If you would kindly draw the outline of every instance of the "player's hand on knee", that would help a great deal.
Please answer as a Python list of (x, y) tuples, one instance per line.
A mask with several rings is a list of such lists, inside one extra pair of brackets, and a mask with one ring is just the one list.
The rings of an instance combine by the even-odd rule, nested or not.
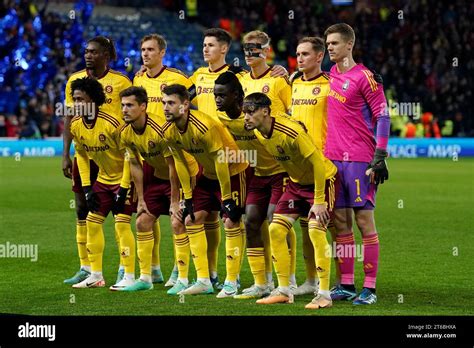
[(182, 214), (182, 222), (185, 223), (186, 217), (189, 215), (191, 219), (191, 221), (195, 222), (194, 209), (193, 202), (192, 198), (188, 199), (185, 199), (184, 202), (184, 208)]
[(310, 219), (314, 218), (317, 221), (323, 226), (327, 225), (329, 221), (330, 217), (329, 213), (327, 210), (327, 205), (328, 204), (325, 203), (321, 204), (313, 204), (309, 212), (308, 217)]
[(99, 199), (96, 193), (93, 191), (92, 186), (84, 186), (83, 188), (85, 195), (86, 200), (89, 211), (93, 212), (97, 212), (98, 211), (100, 206)]
[(62, 161), (62, 165), (63, 175), (68, 178), (72, 179), (72, 162), (68, 154), (67, 156), (63, 156)]
[(141, 200), (139, 200), (137, 204), (137, 218), (141, 215), (145, 213), (146, 214), (151, 215), (151, 214), (148, 209), (146, 204), (145, 201)]
[(181, 216), (181, 210), (179, 204), (179, 202), (175, 202), (170, 204), (169, 213), (170, 217), (173, 216)]
[(116, 215), (122, 213), (124, 209), (126, 200), (127, 198), (128, 188), (120, 187), (115, 197), (114, 202), (114, 206), (112, 210), (114, 215)]
[(389, 178), (388, 167), (387, 168), (386, 158), (388, 155), (387, 151), (382, 149), (376, 149), (373, 160), (369, 164), (366, 171), (366, 175), (370, 175), (371, 183), (377, 184), (382, 183)]
[(240, 221), (242, 213), (240, 207), (238, 207), (233, 199), (227, 199), (222, 202), (222, 213), (225, 213), (230, 220), (235, 223), (239, 221)]

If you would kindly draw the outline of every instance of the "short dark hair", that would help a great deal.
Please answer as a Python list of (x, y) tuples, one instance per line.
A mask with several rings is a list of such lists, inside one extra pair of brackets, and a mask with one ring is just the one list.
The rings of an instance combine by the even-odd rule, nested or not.
[(153, 34), (149, 34), (144, 36), (141, 40), (140, 48), (142, 46), (144, 42), (151, 40), (155, 40), (157, 43), (160, 50), (166, 49), (167, 47), (167, 43), (164, 37), (161, 35), (154, 33)]
[(143, 104), (143, 103), (147, 104), (148, 102), (148, 97), (145, 88), (137, 86), (132, 86), (123, 90), (119, 93), (120, 98), (131, 96), (135, 96), (135, 98), (139, 105)]
[(226, 31), (220, 28), (212, 28), (204, 31), (204, 37), (215, 37), (217, 41), (221, 43), (225, 43), (230, 46), (232, 39), (231, 35)]
[(88, 40), (88, 43), (93, 42), (95, 42), (99, 44), (104, 50), (108, 52), (110, 61), (115, 61), (117, 58), (116, 48), (112, 39), (104, 36), (98, 36)]
[(330, 34), (337, 33), (341, 34), (342, 37), (346, 42), (351, 41), (355, 44), (355, 33), (352, 27), (349, 25), (345, 23), (338, 23), (328, 27), (324, 33), (325, 38), (326, 37)]
[(254, 93), (252, 93), (248, 95), (244, 98), (244, 104), (246, 103), (250, 103), (256, 105), (256, 109), (263, 108), (267, 107), (270, 111), (271, 104), (271, 100), (266, 94), (258, 92)]
[(83, 77), (85, 78), (80, 78), (72, 81), (71, 86), (71, 96), (73, 96), (75, 90), (79, 90), (85, 92), (92, 100), (96, 104), (97, 108), (104, 104), (106, 100), (106, 96), (101, 83), (94, 79), (87, 77)]
[(218, 76), (218, 77), (215, 81), (215, 85), (219, 84), (220, 85), (228, 85), (232, 91), (237, 91), (238, 93), (240, 102), (242, 102), (244, 98), (245, 95), (241, 84), (239, 80), (235, 74), (229, 71), (226, 71)]
[(312, 49), (316, 52), (320, 52), (324, 53), (325, 51), (325, 43), (323, 39), (319, 37), (303, 37), (298, 41), (298, 45), (305, 43), (309, 43), (312, 45)]
[(189, 93), (185, 86), (178, 84), (173, 84), (165, 87), (162, 91), (163, 94), (170, 95), (174, 95), (172, 94), (178, 95), (178, 96), (181, 101), (182, 102), (190, 99)]

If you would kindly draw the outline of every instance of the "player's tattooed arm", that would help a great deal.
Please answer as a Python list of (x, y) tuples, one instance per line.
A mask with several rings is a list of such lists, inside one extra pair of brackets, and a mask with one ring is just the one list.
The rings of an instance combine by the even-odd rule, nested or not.
[(171, 197), (170, 212), (170, 216), (173, 215), (178, 216), (180, 212), (179, 203), (179, 192), (180, 182), (173, 157), (171, 156), (165, 158), (168, 164), (169, 170), (169, 175), (171, 187)]

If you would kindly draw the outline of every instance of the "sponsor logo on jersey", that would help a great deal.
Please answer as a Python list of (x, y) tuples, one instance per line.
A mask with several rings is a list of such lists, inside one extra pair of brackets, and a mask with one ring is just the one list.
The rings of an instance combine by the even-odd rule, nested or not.
[(155, 103), (161, 103), (162, 99), (161, 97), (149, 96), (148, 98), (148, 102), (150, 103), (154, 102)]
[(346, 101), (346, 97), (341, 95), (335, 91), (331, 89), (328, 94), (329, 97), (332, 97), (336, 99), (342, 103), (345, 103)]
[(104, 142), (106, 141), (106, 136), (102, 133), (100, 133), (99, 137), (99, 141)]
[(214, 89), (213, 87), (204, 87), (198, 86), (197, 89), (197, 95), (202, 94), (212, 94)]
[(317, 95), (319, 94), (321, 90), (320, 87), (315, 87), (312, 91), (313, 95)]
[(164, 83), (162, 84), (161, 84), (160, 89), (161, 91), (165, 90), (163, 89), (168, 85)]
[(113, 87), (111, 85), (107, 85), (105, 88), (105, 92), (110, 94), (111, 93), (113, 92)]
[(269, 84), (268, 86), (267, 84), (263, 86), (262, 89), (262, 93), (266, 93), (265, 94), (269, 93), (270, 89)]
[(292, 99), (292, 105), (316, 105), (317, 103), (317, 99)]

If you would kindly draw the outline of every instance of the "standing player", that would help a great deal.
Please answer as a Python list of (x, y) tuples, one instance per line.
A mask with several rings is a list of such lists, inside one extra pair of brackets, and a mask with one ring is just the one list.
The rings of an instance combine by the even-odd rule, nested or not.
[[(305, 37), (299, 40), (296, 53), (299, 72), (302, 74), (293, 80), (292, 85), (292, 102), (291, 113), (293, 118), (303, 123), (307, 129), (310, 136), (318, 149), (324, 150), (326, 140), (327, 122), (327, 98), (329, 91), (329, 77), (321, 69), (321, 64), (324, 57), (325, 49), (325, 44), (323, 39), (316, 37)], [(306, 281), (293, 292), (294, 296), (309, 294), (317, 292), (317, 285), (316, 268), (314, 260), (314, 249), (308, 231), (308, 223), (307, 219), (300, 218), (300, 223), (302, 234), (303, 253), (306, 271)], [(331, 221), (329, 227), (332, 233), (334, 229)], [(335, 234), (332, 239), (335, 240)]]
[[(76, 288), (103, 287), (105, 283), (102, 273), (102, 263), (104, 244), (103, 224), (109, 212), (113, 212), (115, 219), (115, 229), (120, 241), (120, 252), (125, 272), (123, 279), (111, 286), (110, 290), (120, 290), (134, 283), (135, 255), (135, 241), (130, 224), (133, 208), (133, 199), (129, 193), (130, 179), (130, 170), (129, 163), (124, 160), (124, 152), (120, 146), (118, 136), (121, 123), (105, 112), (99, 111), (99, 107), (107, 100), (101, 84), (97, 80), (87, 77), (74, 80), (71, 84), (71, 92), (75, 108), (82, 110), (92, 110), (91, 113), (83, 112), (71, 121), (71, 135), (74, 139), (78, 168), (89, 212), (86, 219), (87, 227), (87, 248), (88, 258), (91, 264), (91, 276), (72, 286)], [(100, 170), (97, 179), (93, 184), (90, 180), (90, 160), (94, 161)]]
[[(148, 96), (147, 112), (156, 115), (158, 118), (157, 122), (160, 126), (166, 122), (161, 101), (162, 97), (162, 89), (168, 85), (175, 84), (181, 84), (188, 88), (193, 84), (184, 73), (177, 69), (171, 68), (163, 65), (163, 58), (166, 53), (167, 43), (165, 39), (160, 35), (156, 34), (150, 34), (144, 36), (141, 40), (141, 55), (145, 69), (144, 74), (136, 75), (133, 81), (133, 86), (140, 86), (145, 88)], [(153, 225), (154, 243), (152, 257), (152, 274), (153, 282), (162, 282), (163, 278), (160, 266), (160, 256), (159, 252), (161, 235), (159, 221), (157, 220)], [(178, 265), (175, 263), (173, 271), (165, 286), (173, 286), (178, 278)], [(145, 181), (153, 179), (153, 170), (145, 160), (143, 166)]]
[[(137, 250), (140, 267), (140, 279), (135, 284), (124, 289), (126, 291), (148, 290), (153, 288), (152, 277), (152, 252), (154, 245), (154, 234), (152, 230), (155, 221), (161, 214), (170, 215), (172, 229), (175, 235), (174, 239), (176, 246), (176, 258), (179, 272), (179, 276), (174, 286), (167, 293), (175, 295), (180, 291), (186, 289), (188, 285), (189, 253), (189, 240), (184, 227), (181, 221), (179, 203), (179, 179), (176, 172), (175, 165), (159, 124), (159, 117), (148, 111), (147, 104), (149, 99), (145, 88), (133, 86), (121, 92), (124, 119), (127, 124), (121, 131), (120, 136), (121, 145), (127, 149), (131, 155), (131, 172), (137, 192), (138, 200), (136, 225), (137, 229)], [(151, 180), (144, 181), (142, 167), (139, 160), (141, 156), (153, 171)], [(195, 176), (198, 171), (197, 163), (189, 156), (192, 160), (188, 162), (188, 166), (191, 170), (190, 176)]]
[[(271, 256), (270, 245), (264, 246), (261, 229), (264, 220), (271, 221), (277, 202), (283, 193), (284, 183), (289, 178), (284, 170), (257, 139), (253, 131), (245, 128), (242, 107), (244, 96), (242, 86), (235, 74), (226, 71), (215, 80), (214, 93), (218, 110), (226, 113), (219, 115), (220, 120), (229, 130), (242, 153), (254, 161), (249, 161), (255, 168), (255, 173), (250, 182), (247, 192), (247, 198), (245, 206), (245, 226), (247, 238), (247, 254), (250, 267), (254, 280), (254, 285), (247, 289), (243, 290), (242, 294), (233, 297), (237, 299), (259, 298), (269, 295), (272, 289), (269, 285), (266, 276), (265, 252)], [(269, 270), (271, 276), (271, 263)]]
[[(241, 81), (245, 95), (258, 92), (266, 94), (270, 98), (272, 105), (272, 113), (276, 115), (280, 114), (285, 116), (288, 112), (291, 104), (291, 87), (287, 76), (274, 76), (270, 75), (271, 67), (267, 64), (266, 60), (270, 50), (270, 38), (266, 33), (256, 30), (246, 34), (243, 39), (243, 45), (246, 63), (250, 66), (251, 71), (243, 76)], [(262, 226), (262, 233), (265, 244), (265, 252), (267, 280), (269, 284), (273, 284), (272, 275), (271, 257), (269, 244), (268, 223), (266, 220)], [(295, 276), (296, 268), (296, 234), (294, 229), (292, 228), (289, 235), (289, 245), (291, 252), (291, 270), (290, 281), (292, 290), (296, 290), (296, 280)]]
[[(164, 136), (170, 143), (184, 194), (185, 202), (184, 217), (189, 216), (186, 220), (186, 228), (189, 237), (191, 250), (197, 271), (198, 281), (194, 285), (179, 294), (186, 294), (213, 293), (213, 288), (210, 282), (207, 257), (207, 244), (204, 228), (204, 224), (210, 212), (216, 212), (222, 210), (223, 214), (226, 237), (226, 279), (223, 287), (217, 296), (218, 298), (231, 297), (238, 293), (237, 278), (240, 271), (242, 250), (241, 223), (242, 210), (245, 203), (247, 169), (249, 168), (246, 161), (232, 161), (227, 157), (227, 153), (238, 153), (238, 147), (230, 134), (220, 122), (199, 111), (189, 109), (189, 96), (185, 87), (181, 85), (170, 85), (163, 90), (163, 100), (165, 115), (168, 121), (163, 127)], [(189, 169), (183, 156), (184, 150), (194, 156), (203, 168), (202, 174), (198, 176), (195, 189), (191, 190)]]
[(331, 307), (332, 303), (329, 289), (331, 258), (331, 251), (326, 238), (326, 231), (334, 203), (334, 185), (336, 181), (337, 168), (323, 156), (322, 151), (315, 146), (303, 125), (286, 117), (272, 117), (270, 113), (271, 100), (264, 93), (253, 93), (244, 99), (245, 124), (247, 129), (254, 129), (258, 140), (263, 144), (266, 149), (288, 173), (290, 180), (285, 191), (279, 200), (270, 227), (270, 237), (273, 262), (277, 273), (279, 286), (267, 297), (256, 301), (260, 304), (291, 303), (293, 296), (289, 288), (290, 264), (290, 254), (287, 247), (287, 236), (294, 222), (301, 216), (309, 217), (309, 234), (315, 250), (315, 259), (320, 285), (317, 296), (305, 308), (312, 309)]
[(377, 185), (388, 179), (388, 171), (385, 159), (388, 155), (386, 150), (390, 127), (390, 121), (381, 80), (363, 65), (354, 63), (352, 52), (355, 41), (354, 30), (344, 22), (330, 26), (325, 32), (326, 42), (331, 61), (336, 63), (330, 70), (330, 89), (328, 101), (328, 127), (325, 154), (338, 168), (341, 179), (341, 184), (337, 199), (335, 212), (336, 242), (339, 250), (355, 249), (354, 237), (352, 228), (353, 214), (357, 225), (362, 234), (364, 257), (363, 261), (365, 277), (363, 289), (356, 298), (356, 290), (354, 286), (354, 252), (339, 258), (341, 276), (341, 284), (334, 289), (331, 295), (334, 300), (354, 300), (353, 304), (374, 304), (377, 299), (375, 292), (379, 255), (379, 242), (374, 218), (375, 196)]
[[(124, 75), (116, 71), (109, 68), (108, 64), (116, 59), (116, 54), (115, 47), (111, 39), (102, 36), (98, 36), (88, 41), (84, 56), (86, 64), (86, 69), (73, 73), (68, 80), (65, 91), (65, 103), (67, 107), (73, 107), (73, 103), (71, 91), (71, 85), (74, 80), (89, 76), (99, 81), (105, 91), (106, 99), (100, 110), (106, 113), (121, 122), (121, 109), (119, 95), (120, 91), (132, 85), (131, 81)], [(73, 164), (69, 156), (72, 138), (70, 132), (70, 125), (71, 121), (70, 117), (64, 117), (63, 150), (62, 169), (65, 176), (72, 179), (73, 183), (72, 189), (75, 194), (75, 202), (77, 218), (76, 229), (76, 237), (81, 267), (79, 271), (72, 277), (63, 282), (71, 285), (82, 281), (90, 275), (90, 263), (87, 257), (86, 242), (87, 235), (86, 220), (88, 211), (75, 156)], [(98, 169), (96, 164), (92, 161), (90, 162), (91, 174), (90, 178), (92, 182), (96, 181)], [(117, 282), (123, 277), (124, 268), (123, 268), (122, 257)], [(116, 234), (117, 245), (120, 240)]]

